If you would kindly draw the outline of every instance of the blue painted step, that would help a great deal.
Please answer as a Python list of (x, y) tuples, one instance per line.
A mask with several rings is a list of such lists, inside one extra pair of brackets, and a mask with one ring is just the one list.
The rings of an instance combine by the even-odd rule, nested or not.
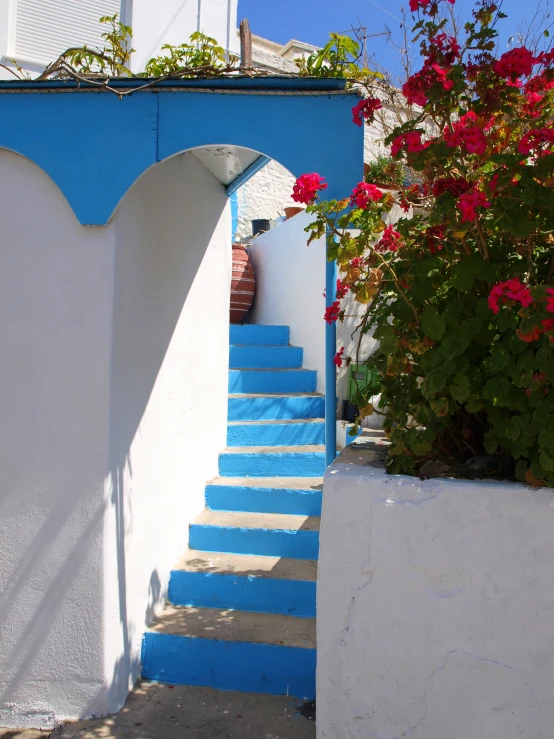
[(229, 370), (229, 393), (288, 393), (293, 392), (298, 393), (315, 391), (317, 380), (317, 372), (312, 370), (294, 369), (284, 370), (286, 369), (276, 370), (267, 369), (247, 370)]
[(316, 610), (316, 562), (270, 557), (207, 553), (194, 550), (186, 554), (171, 573), (169, 585), (169, 601), (175, 605), (238, 610), (262, 613), (272, 613), (314, 618)]
[(280, 367), (284, 369), (296, 369), (302, 366), (303, 350), (296, 346), (254, 346), (233, 344), (229, 348), (229, 368), (234, 369), (248, 368), (255, 369), (270, 368)]
[(298, 394), (299, 395), (276, 394), (278, 395), (254, 395), (250, 397), (238, 396), (240, 397), (229, 396), (228, 415), (229, 421), (255, 420), (302, 419), (323, 418), (325, 413), (325, 400), (323, 396)]
[[(277, 513), (310, 516), (317, 516), (321, 515), (322, 491), (322, 484), (318, 478), (310, 478), (294, 479), (289, 478), (263, 479), (255, 478), (255, 482), (250, 478), (220, 478), (207, 485), (205, 496), (206, 504), (209, 509), (227, 511)], [(235, 484), (229, 484), (230, 480), (236, 480)]]
[(319, 519), (300, 516), (269, 514), (237, 513), (213, 511), (204, 511), (195, 522), (190, 525), (189, 544), (191, 549), (213, 552), (225, 552), (237, 554), (249, 554), (282, 557), (296, 559), (317, 559), (319, 548)]
[(248, 344), (261, 345), (269, 345), (286, 346), (289, 342), (289, 335), (290, 331), (288, 326), (282, 326), (251, 324), (244, 325), (230, 325), (230, 344), (239, 344), (244, 345)]
[[(316, 650), (312, 647), (293, 646), (212, 638), (194, 637), (176, 633), (167, 633), (151, 630), (144, 635), (142, 649), (142, 678), (174, 684), (195, 685), (227, 690), (289, 695), (293, 697), (310, 699), (315, 697)], [(217, 633), (224, 632), (223, 626), (230, 630), (231, 622), (239, 615), (252, 617), (253, 614), (247, 614), (220, 612), (214, 609), (219, 618)], [(266, 615), (267, 619), (288, 618), (283, 616)], [(291, 618), (300, 624), (310, 620)], [(259, 620), (265, 614), (254, 614)], [(271, 622), (266, 625), (270, 634)]]
[(231, 447), (219, 455), (219, 471), (221, 476), (228, 477), (318, 477), (324, 475), (326, 466), (324, 448), (315, 445), (302, 447)]
[(227, 446), (232, 447), (261, 446), (291, 446), (320, 445), (325, 443), (325, 425), (323, 420), (301, 421), (293, 420), (268, 422), (247, 422), (229, 423), (227, 433)]

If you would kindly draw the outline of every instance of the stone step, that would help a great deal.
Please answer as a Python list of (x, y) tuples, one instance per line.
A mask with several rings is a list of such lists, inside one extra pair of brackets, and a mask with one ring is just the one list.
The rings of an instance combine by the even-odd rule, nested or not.
[(232, 609), (247, 611), (293, 615), (297, 617), (315, 617), (317, 565), (316, 561), (263, 556), (211, 553), (190, 549), (181, 559), (171, 573), (169, 584), (169, 601), (176, 605)]
[(315, 694), (315, 668), (316, 664), (315, 619), (303, 618), (281, 615), (203, 608), (168, 606), (144, 635), (142, 649), (142, 678), (174, 684), (200, 685), (219, 689), (282, 694), (303, 698), (313, 698)]
[(229, 355), (229, 366), (231, 369), (236, 368), (249, 368), (253, 369), (268, 368), (301, 368), (303, 360), (303, 352), (302, 348), (290, 346), (235, 345), (231, 345)]
[(209, 509), (244, 512), (276, 513), (311, 516), (319, 516), (321, 512), (322, 494), (322, 478), (281, 478), (277, 477), (267, 478), (237, 478), (219, 477), (207, 484), (205, 496), (206, 505)]
[(231, 447), (223, 451), (219, 456), (219, 471), (221, 477), (310, 477), (323, 476), (326, 467), (325, 462), (325, 447), (321, 445), (305, 445), (301, 446), (265, 446)]
[(277, 393), (265, 394), (254, 393), (250, 394), (229, 394), (228, 415), (229, 421), (249, 421), (322, 418), (325, 414), (325, 397), (316, 393), (293, 393), (281, 394)]
[(299, 393), (315, 391), (317, 382), (317, 372), (313, 370), (295, 369), (242, 369), (229, 369), (229, 384), (228, 389), (230, 394), (243, 393), (283, 393), (294, 392)]
[(189, 548), (203, 551), (272, 556), (296, 559), (317, 559), (319, 548), (319, 517), (298, 516), (294, 515), (216, 511), (206, 509), (190, 526)]
[(272, 345), (285, 346), (289, 344), (289, 335), (290, 331), (288, 326), (249, 324), (243, 325), (230, 325), (230, 344), (253, 345)]
[(288, 419), (284, 420), (262, 421), (246, 421), (228, 422), (227, 445), (230, 447), (245, 446), (291, 446), (320, 445), (325, 443), (325, 424), (324, 419)]

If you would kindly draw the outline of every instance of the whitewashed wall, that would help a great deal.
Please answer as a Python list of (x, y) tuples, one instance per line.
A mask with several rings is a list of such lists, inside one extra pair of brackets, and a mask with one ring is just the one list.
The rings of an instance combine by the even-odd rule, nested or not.
[(52, 727), (60, 719), (117, 711), (137, 673), (142, 631), (164, 599), (170, 569), (187, 544), (188, 524), (202, 507), (204, 483), (216, 474), (218, 451), (225, 446), (230, 266), (230, 218), (223, 188), (192, 155), (179, 156), (148, 171), (126, 196), (109, 227), (81, 227), (58, 189), (40, 169), (21, 157), (0, 151), (0, 179), (8, 184), (0, 201), (3, 237), (0, 253), (0, 299), (4, 318), (0, 325), (3, 377), (0, 400), (3, 415), (0, 469), (0, 726)]
[(551, 686), (554, 680), (554, 643), (552, 638), (554, 617), (554, 538), (554, 491), (507, 483), (442, 480), (422, 481), (412, 477), (388, 476), (368, 452), (349, 449), (327, 472), (324, 483), (317, 608), (317, 739), (497, 739), (551, 739), (554, 716)]

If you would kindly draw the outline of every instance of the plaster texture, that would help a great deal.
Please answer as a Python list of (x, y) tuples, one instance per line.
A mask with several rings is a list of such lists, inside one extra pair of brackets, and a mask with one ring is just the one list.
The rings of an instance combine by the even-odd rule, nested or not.
[(547, 489), (533, 489), (514, 483), (448, 480), (421, 481), (412, 477), (386, 475), (374, 443), (365, 448), (355, 445), (338, 458), (325, 475), (317, 599), (317, 739), (492, 739), (552, 739), (554, 715), (551, 687), (554, 677), (554, 575), (551, 564), (554, 556), (554, 491)]
[[(202, 508), (205, 480), (216, 475), (218, 451), (225, 445), (230, 267), (230, 217), (223, 187), (191, 154), (174, 157), (151, 169), (132, 187), (108, 227), (91, 228), (79, 225), (64, 196), (42, 169), (12, 152), (0, 151), (0, 179), (6, 184), (0, 206), (5, 238), (0, 256), (0, 298), (4, 320), (0, 328), (4, 381), (0, 390), (4, 438), (0, 448), (0, 725), (28, 728), (53, 728), (60, 719), (103, 714), (119, 709), (138, 674), (142, 633), (164, 601), (170, 569), (186, 547), (188, 524)], [(197, 350), (210, 336), (210, 362), (199, 362)]]

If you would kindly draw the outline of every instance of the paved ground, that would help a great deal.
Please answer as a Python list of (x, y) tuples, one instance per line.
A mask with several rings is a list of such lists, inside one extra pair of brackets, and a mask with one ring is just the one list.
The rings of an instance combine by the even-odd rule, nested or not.
[(206, 688), (182, 686), (170, 687), (166, 685), (145, 682), (137, 686), (119, 713), (103, 719), (88, 720), (67, 724), (51, 732), (22, 732), (0, 729), (0, 739), (226, 739), (315, 739), (316, 735), (312, 704), (304, 704), (297, 700), (279, 696), (214, 691)]

